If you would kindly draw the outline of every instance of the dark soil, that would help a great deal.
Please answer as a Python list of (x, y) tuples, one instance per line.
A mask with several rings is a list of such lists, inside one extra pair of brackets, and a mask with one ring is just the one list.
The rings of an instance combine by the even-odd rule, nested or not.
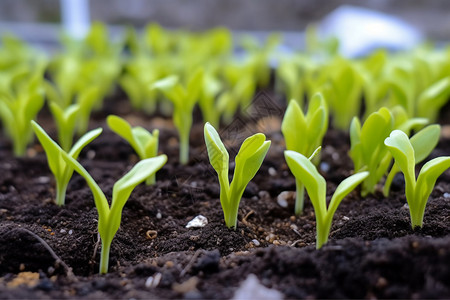
[[(236, 231), (225, 227), (219, 199), (219, 189), (217, 177), (208, 162), (203, 140), (203, 126), (199, 120), (192, 128), (190, 162), (186, 167), (179, 164), (177, 134), (170, 120), (160, 116), (153, 117), (132, 113), (123, 101), (106, 101), (107, 112), (94, 114), (91, 127), (104, 127), (102, 135), (84, 150), (79, 159), (110, 199), (114, 184), (138, 159), (129, 145), (107, 129), (104, 119), (107, 113), (121, 114), (136, 125), (160, 129), (160, 151), (168, 155), (169, 161), (157, 174), (157, 183), (153, 186), (138, 185), (124, 208), (121, 226), (112, 244), (109, 274), (98, 275), (99, 256), (96, 211), (92, 195), (83, 179), (75, 173), (69, 185), (65, 206), (59, 207), (52, 202), (54, 195), (54, 180), (47, 166), (45, 154), (38, 143), (29, 148), (27, 158), (13, 158), (9, 143), (3, 136), (0, 141), (0, 298), (224, 298), (230, 298), (249, 274), (256, 274), (262, 285), (279, 291), (289, 298), (450, 298), (450, 169), (439, 178), (427, 206), (423, 229), (411, 230), (408, 210), (405, 206), (404, 184), (400, 175), (394, 182), (391, 195), (386, 199), (380, 192), (362, 199), (357, 190), (345, 198), (335, 214), (329, 243), (319, 250), (315, 250), (315, 217), (310, 201), (306, 200), (305, 213), (300, 217), (293, 216), (293, 199), (289, 199), (287, 208), (277, 204), (277, 197), (282, 191), (295, 191), (295, 182), (283, 158), (284, 143), (279, 129), (280, 115), (247, 120), (244, 130), (251, 132), (263, 131), (272, 141), (272, 146), (259, 172), (246, 189), (240, 205), (238, 227)], [(352, 173), (352, 163), (347, 154), (349, 147), (348, 134), (330, 129), (323, 143), (321, 171), (328, 183), (327, 194), (330, 198), (337, 184)], [(431, 156), (450, 155), (450, 134), (445, 134)], [(208, 218), (206, 227), (194, 229), (185, 227), (190, 220), (200, 214)], [(239, 138), (229, 136), (225, 142), (230, 148), (231, 163), (240, 143)], [(54, 135), (48, 115), (44, 112), (38, 121)], [(220, 133), (223, 137), (230, 132), (230, 127), (223, 127)]]

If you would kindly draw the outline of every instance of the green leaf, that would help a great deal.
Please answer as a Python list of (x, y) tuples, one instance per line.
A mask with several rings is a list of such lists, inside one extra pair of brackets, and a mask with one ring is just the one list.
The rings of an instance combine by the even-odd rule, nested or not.
[(145, 159), (140, 161), (126, 174), (114, 184), (113, 189), (112, 201), (109, 222), (107, 229), (112, 238), (120, 227), (122, 210), (130, 195), (134, 188), (162, 168), (167, 161), (167, 156), (163, 154), (156, 157)]
[(61, 155), (65, 162), (69, 165), (78, 173), (85, 179), (91, 190), (93, 194), (95, 203), (99, 216), (99, 223), (98, 221), (99, 232), (102, 237), (107, 232), (108, 224), (109, 210), (109, 206), (106, 198), (104, 194), (96, 182), (80, 163), (63, 151), (60, 151)]
[(340, 183), (336, 189), (331, 199), (328, 209), (327, 213), (327, 217), (332, 219), (337, 208), (345, 196), (355, 189), (359, 184), (369, 176), (369, 172), (368, 171), (357, 173), (347, 178)]
[(204, 129), (205, 144), (206, 144), (209, 160), (212, 166), (220, 177), (224, 173), (227, 179), (228, 176), (229, 160), (229, 155), (226, 149), (217, 132), (213, 126), (206, 122)]
[(295, 151), (300, 153), (304, 152), (304, 142), (301, 138), (302, 133), (307, 133), (307, 127), (306, 120), (304, 114), (302, 110), (296, 101), (290, 101), (289, 103), (282, 121), (281, 130), (285, 139), (287, 149)]
[(415, 164), (419, 163), (425, 159), (429, 155), (439, 142), (440, 132), (440, 126), (436, 124), (434, 125), (430, 125), (416, 133), (413, 137), (410, 138), (410, 141), (414, 150), (415, 160)]
[(269, 141), (265, 141), (265, 135), (261, 133), (257, 133), (245, 139), (235, 159), (235, 170), (233, 178), (233, 184), (235, 181), (237, 190), (243, 190), (254, 176), (259, 169), (270, 146), (271, 142)]
[(417, 101), (417, 114), (422, 117), (426, 117), (434, 121), (436, 117), (439, 110), (448, 100), (450, 96), (450, 76), (442, 79), (430, 86), (424, 91), (420, 95)]
[(88, 132), (78, 139), (78, 140), (71, 149), (69, 153), (69, 155), (75, 159), (77, 159), (82, 149), (102, 133), (103, 129), (102, 128), (98, 128), (92, 130)]
[(47, 158), (48, 164), (51, 171), (54, 174), (55, 178), (61, 177), (65, 166), (65, 162), (61, 159), (60, 154), (61, 150), (62, 150), (58, 144), (52, 140), (39, 124), (32, 120), (31, 123), (32, 128), (45, 151)]
[(157, 81), (153, 83), (152, 83), (150, 87), (153, 89), (159, 89), (163, 91), (167, 91), (171, 89), (177, 84), (179, 80), (178, 76), (174, 75), (172, 75), (167, 77), (166, 77)]
[(324, 178), (320, 174), (312, 162), (308, 158), (298, 152), (287, 150), (284, 153), (286, 161), (293, 175), (297, 178), (302, 181), (307, 191), (315, 210), (317, 216), (321, 221), (326, 215), (326, 210), (327, 212), (325, 197), (326, 199), (326, 183)]
[(399, 130), (393, 130), (389, 137), (385, 139), (385, 145), (390, 149), (392, 154), (403, 173), (407, 174), (409, 176), (414, 179), (416, 178), (410, 174), (414, 174), (414, 169), (415, 161), (414, 156), (415, 158), (414, 150), (411, 144), (407, 135), (403, 132)]
[(450, 156), (445, 156), (436, 158), (426, 163), (422, 168), (420, 172), (417, 180), (416, 189), (415, 195), (419, 198), (417, 200), (424, 206), (434, 187), (438, 177), (450, 167)]

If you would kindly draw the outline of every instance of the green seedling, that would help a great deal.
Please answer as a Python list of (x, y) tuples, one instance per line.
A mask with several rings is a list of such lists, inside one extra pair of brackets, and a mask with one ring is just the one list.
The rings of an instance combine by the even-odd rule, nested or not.
[(42, 74), (39, 70), (29, 78), (21, 80), (17, 85), (15, 90), (4, 91), (0, 92), (0, 118), (2, 121), (4, 129), (12, 140), (13, 144), (13, 152), (15, 156), (21, 156), (25, 155), (27, 145), (32, 139), (32, 131), (30, 121), (33, 120), (44, 105), (44, 99), (41, 87)]
[(288, 101), (295, 99), (302, 107), (304, 102), (304, 94), (305, 84), (303, 80), (303, 71), (301, 66), (292, 59), (288, 60), (283, 60), (280, 64), (277, 69), (277, 75), (276, 80), (277, 86), (277, 90), (279, 90), (285, 94)]
[(96, 207), (99, 215), (98, 222), (98, 230), (102, 243), (99, 273), (104, 274), (108, 272), (109, 257), (111, 244), (114, 237), (120, 225), (122, 212), (123, 208), (135, 187), (145, 180), (161, 168), (167, 162), (167, 155), (161, 155), (156, 157), (143, 160), (139, 162), (126, 174), (114, 184), (113, 188), (111, 205), (110, 207), (105, 195), (95, 181), (79, 162), (64, 152), (61, 152), (64, 160), (77, 172), (85, 179), (93, 194)]
[(392, 160), (391, 156), (384, 144), (384, 139), (389, 136), (390, 132), (397, 128), (408, 132), (413, 128), (427, 123), (427, 119), (417, 118), (408, 119), (403, 109), (393, 109), (392, 112), (388, 109), (384, 107), (369, 115), (362, 127), (358, 118), (354, 117), (350, 126), (350, 137), (351, 143), (350, 156), (353, 160), (355, 172), (368, 171), (369, 175), (362, 185), (361, 191), (362, 197), (375, 192), (376, 185), (387, 172)]
[[(310, 102), (307, 114), (305, 115), (296, 101), (291, 100), (289, 104), (282, 122), (281, 129), (286, 142), (286, 146), (287, 150), (291, 150), (302, 154), (306, 156), (311, 156), (316, 148), (321, 146), (323, 138), (327, 130), (328, 124), (328, 113), (326, 104), (322, 95), (319, 93), (314, 95)], [(302, 214), (304, 203), (304, 185), (300, 180), (296, 180), (296, 191), (295, 214), (298, 215)], [(316, 166), (320, 160), (314, 160)]]
[[(158, 153), (158, 149), (159, 129), (154, 129), (152, 133), (144, 128), (139, 126), (133, 127), (124, 119), (114, 115), (107, 116), (107, 123), (110, 129), (124, 139), (131, 145), (138, 155), (141, 161), (148, 158), (156, 157)], [(146, 180), (146, 184), (150, 185), (155, 183), (155, 173)]]
[(362, 81), (355, 70), (351, 63), (343, 60), (338, 60), (332, 65), (335, 66), (329, 70), (332, 72), (330, 80), (331, 88), (332, 92), (327, 100), (329, 105), (330, 111), (333, 116), (333, 120), (335, 127), (343, 130), (347, 130), (352, 118), (359, 115), (361, 105)]
[(221, 110), (218, 108), (218, 104), (216, 101), (217, 95), (222, 91), (222, 85), (220, 81), (210, 72), (204, 74), (203, 83), (198, 104), (201, 110), (204, 121), (212, 124), (214, 126), (218, 128), (221, 114)]
[(328, 241), (330, 231), (333, 217), (337, 209), (343, 198), (358, 186), (369, 175), (367, 171), (355, 174), (347, 178), (339, 184), (335, 191), (327, 208), (326, 195), (326, 181), (320, 174), (312, 162), (308, 158), (301, 154), (290, 150), (285, 150), (285, 158), (290, 169), (294, 176), (302, 182), (303, 182), (313, 206), (316, 218), (316, 248), (319, 249)]
[(244, 141), (235, 159), (235, 167), (233, 179), (230, 185), (228, 176), (229, 170), (229, 155), (215, 128), (206, 122), (204, 129), (204, 133), (209, 159), (212, 166), (217, 172), (220, 186), (220, 200), (224, 215), (225, 223), (228, 228), (237, 228), (237, 221), (239, 204), (246, 187), (259, 169), (266, 155), (271, 143), (270, 141), (266, 141), (265, 135), (261, 133), (256, 134), (249, 137)]
[(54, 119), (58, 132), (58, 139), (59, 143), (64, 151), (68, 152), (72, 146), (75, 130), (77, 118), (79, 114), (80, 108), (79, 104), (73, 104), (64, 109), (57, 104), (52, 102), (49, 106)]
[[(407, 201), (409, 208), (412, 228), (423, 226), (423, 219), (427, 202), (436, 182), (437, 178), (450, 167), (450, 156), (438, 157), (424, 164), (418, 175), (417, 182), (415, 174), (416, 156), (414, 148), (408, 136), (402, 130), (394, 130), (384, 142), (394, 158), (397, 165), (404, 175), (405, 181), (405, 192)], [(419, 153), (417, 157), (422, 156)]]
[[(415, 135), (410, 138), (410, 142), (414, 149), (415, 163), (417, 164), (424, 160), (431, 152), (435, 148), (438, 143), (440, 135), (440, 126), (436, 124), (434, 125), (430, 125), (416, 133)], [(384, 196), (387, 197), (390, 191), (390, 187), (395, 175), (401, 171), (397, 163), (394, 163), (388, 175), (384, 184), (383, 191)]]
[(101, 99), (101, 89), (97, 86), (93, 85), (85, 88), (77, 94), (76, 104), (80, 107), (77, 123), (77, 133), (80, 135), (84, 134), (88, 129), (89, 122), (91, 113), (94, 107), (98, 104)]
[[(66, 191), (69, 181), (72, 176), (74, 169), (62, 159), (61, 154), (64, 150), (55, 142), (47, 134), (35, 121), (31, 121), (31, 125), (37, 137), (46, 153), (49, 167), (55, 178), (56, 184), (56, 194), (55, 203), (60, 206), (65, 204)], [(69, 156), (76, 160), (84, 147), (101, 134), (102, 130), (100, 127), (85, 134), (79, 139), (68, 153)]]
[(189, 136), (193, 121), (192, 119), (193, 109), (198, 100), (203, 81), (203, 71), (199, 70), (189, 79), (185, 88), (180, 82), (179, 84), (177, 76), (170, 76), (160, 80), (152, 84), (152, 88), (161, 90), (164, 94), (174, 105), (173, 118), (174, 124), (178, 131), (180, 140), (180, 164), (187, 164), (189, 159)]
[(450, 77), (446, 77), (431, 85), (420, 94), (417, 101), (417, 115), (421, 117), (425, 117), (434, 122), (437, 118), (438, 113), (441, 107), (445, 105), (449, 99), (450, 95)]

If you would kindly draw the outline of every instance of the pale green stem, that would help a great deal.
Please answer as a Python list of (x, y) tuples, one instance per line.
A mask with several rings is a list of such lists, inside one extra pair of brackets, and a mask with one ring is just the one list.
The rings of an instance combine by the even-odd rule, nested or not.
[(99, 273), (102, 274), (106, 274), (108, 271), (109, 260), (110, 250), (111, 243), (105, 243), (103, 239), (102, 240), (101, 254), (100, 261), (100, 266)]
[(58, 206), (61, 206), (65, 204), (65, 199), (67, 187), (67, 183), (63, 183), (60, 181), (56, 181), (56, 197), (55, 201)]
[(151, 185), (155, 184), (156, 180), (156, 174), (152, 174), (151, 176), (146, 179), (146, 185)]
[(15, 157), (22, 157), (25, 155), (27, 146), (27, 142), (25, 137), (20, 135), (16, 137), (13, 137), (13, 152)]
[(296, 192), (295, 211), (295, 215), (300, 215), (303, 213), (304, 203), (304, 199), (305, 189), (304, 185), (300, 180), (296, 179)]
[(189, 130), (187, 130), (187, 134), (182, 134), (180, 131), (180, 158), (179, 156), (180, 163), (184, 165), (188, 163), (189, 159)]
[(330, 221), (324, 221), (318, 220), (317, 216), (316, 218), (316, 233), (317, 231), (316, 238), (316, 249), (320, 249), (322, 246), (328, 242), (329, 235), (331, 227), (331, 222), (332, 218)]

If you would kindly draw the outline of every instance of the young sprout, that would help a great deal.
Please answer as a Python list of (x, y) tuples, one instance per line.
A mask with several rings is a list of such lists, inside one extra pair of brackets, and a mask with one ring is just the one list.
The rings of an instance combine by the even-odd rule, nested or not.
[(221, 115), (221, 111), (218, 107), (218, 104), (216, 100), (217, 96), (223, 89), (222, 84), (216, 77), (212, 72), (205, 72), (203, 80), (202, 87), (198, 104), (203, 116), (203, 120), (210, 123), (214, 126), (218, 127)]
[(17, 90), (2, 91), (0, 97), (0, 120), (1, 118), (5, 130), (12, 140), (13, 144), (13, 152), (15, 156), (22, 156), (25, 154), (27, 145), (32, 140), (32, 131), (30, 121), (34, 119), (44, 104), (44, 98), (40, 86), (42, 79), (42, 74), (40, 70), (36, 71), (31, 77), (23, 80)]
[(193, 110), (194, 106), (198, 100), (203, 81), (203, 71), (199, 70), (191, 76), (186, 87), (179, 83), (177, 76), (170, 76), (153, 83), (151, 87), (161, 90), (164, 94), (174, 105), (173, 118), (174, 124), (178, 131), (180, 140), (180, 164), (187, 164), (189, 159), (189, 136), (193, 121), (192, 118)]
[(374, 192), (377, 184), (386, 173), (392, 160), (391, 156), (384, 144), (384, 140), (393, 129), (400, 129), (409, 132), (413, 128), (427, 123), (427, 120), (422, 118), (414, 118), (408, 119), (404, 110), (400, 108), (391, 111), (385, 107), (383, 107), (369, 115), (362, 127), (358, 118), (354, 117), (350, 126), (350, 137), (351, 143), (350, 156), (353, 160), (355, 173), (364, 170), (369, 171), (369, 175), (362, 185), (361, 191), (362, 197)]
[[(301, 108), (295, 100), (290, 101), (281, 125), (281, 130), (285, 139), (287, 150), (291, 150), (302, 154), (306, 156), (311, 156), (316, 148), (320, 146), (328, 126), (328, 113), (326, 104), (322, 94), (318, 93), (311, 98), (307, 114), (305, 116)], [(304, 186), (299, 178), (296, 182), (296, 191), (295, 214), (298, 215), (302, 214), (304, 203)], [(320, 160), (315, 160), (316, 166)]]
[(420, 94), (417, 101), (417, 115), (422, 117), (426, 117), (432, 121), (436, 120), (439, 111), (441, 107), (446, 104), (450, 96), (450, 77), (446, 77), (431, 85)]
[(228, 177), (229, 169), (229, 155), (217, 132), (213, 126), (206, 122), (204, 129), (204, 133), (209, 159), (212, 166), (217, 172), (220, 186), (220, 200), (224, 215), (225, 222), (227, 227), (236, 229), (239, 204), (246, 187), (259, 169), (272, 142), (265, 140), (265, 135), (260, 132), (247, 138), (243, 143), (235, 159), (235, 167), (233, 179), (230, 185)]
[[(421, 130), (414, 135), (410, 139), (411, 144), (414, 148), (415, 162), (417, 164), (424, 160), (431, 152), (435, 148), (438, 143), (440, 135), (440, 126), (436, 124), (430, 125)], [(388, 175), (384, 184), (383, 191), (384, 196), (387, 197), (389, 194), (391, 184), (396, 174), (401, 171), (397, 163), (394, 163)]]
[(110, 207), (105, 195), (91, 176), (80, 163), (66, 153), (61, 152), (64, 160), (67, 163), (86, 180), (93, 194), (96, 207), (99, 215), (98, 222), (98, 230), (102, 243), (100, 265), (99, 273), (104, 274), (108, 272), (109, 258), (111, 243), (120, 225), (122, 210), (134, 188), (157, 171), (167, 162), (167, 155), (161, 155), (156, 157), (143, 160), (139, 162), (126, 174), (114, 184), (113, 189), (111, 206)]
[[(151, 133), (144, 128), (139, 126), (131, 127), (129, 123), (124, 119), (114, 115), (107, 116), (107, 123), (110, 129), (124, 139), (131, 145), (138, 155), (141, 160), (157, 156), (158, 152), (158, 146), (159, 130), (155, 128), (152, 133)], [(147, 186), (155, 183), (155, 174), (152, 174), (146, 181)]]
[(319, 249), (327, 242), (334, 214), (339, 205), (345, 196), (349, 193), (365, 179), (369, 174), (366, 172), (357, 173), (347, 178), (339, 184), (335, 191), (327, 208), (326, 195), (326, 181), (320, 174), (312, 162), (308, 158), (301, 154), (290, 150), (285, 150), (285, 158), (290, 169), (294, 176), (304, 184), (313, 206), (316, 217), (316, 248)]
[(359, 115), (361, 103), (362, 81), (359, 75), (354, 69), (353, 65), (349, 62), (338, 58), (330, 68), (331, 76), (330, 80), (332, 92), (327, 100), (329, 105), (330, 111), (333, 116), (333, 120), (335, 127), (346, 131), (353, 117)]
[(71, 147), (73, 142), (73, 138), (75, 130), (77, 118), (79, 114), (80, 108), (79, 104), (74, 104), (70, 105), (64, 109), (57, 104), (52, 101), (49, 105), (52, 114), (58, 131), (58, 140), (61, 147), (64, 151), (68, 152)]
[[(74, 169), (65, 162), (61, 157), (61, 153), (66, 151), (50, 138), (47, 134), (35, 121), (31, 121), (31, 125), (35, 133), (46, 153), (49, 167), (55, 178), (56, 184), (56, 196), (55, 203), (60, 206), (65, 204), (66, 191), (69, 181), (72, 176)], [(84, 147), (101, 134), (102, 130), (100, 127), (85, 134), (77, 141), (68, 154), (71, 157), (76, 160)]]
[(422, 154), (415, 154), (415, 150), (408, 136), (402, 130), (393, 130), (389, 137), (385, 139), (385, 143), (395, 160), (395, 162), (404, 175), (405, 181), (405, 193), (410, 212), (411, 222), (412, 228), (423, 226), (423, 220), (426, 204), (438, 177), (450, 167), (450, 156), (439, 157), (431, 160), (424, 165), (419, 173), (417, 180), (415, 174), (416, 157), (420, 158)]

